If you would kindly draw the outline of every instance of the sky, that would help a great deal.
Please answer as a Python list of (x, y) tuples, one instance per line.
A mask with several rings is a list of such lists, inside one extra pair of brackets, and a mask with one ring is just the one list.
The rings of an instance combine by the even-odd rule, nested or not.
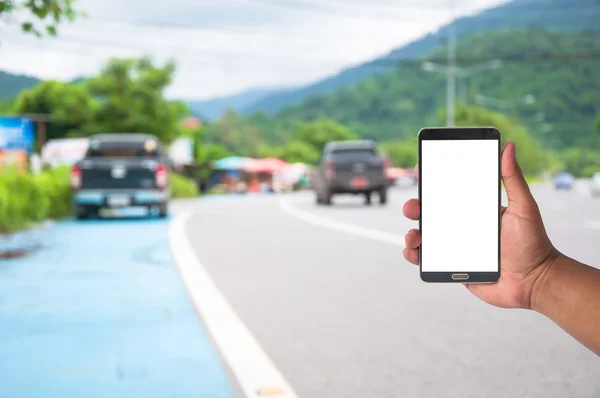
[(235, 93), (257, 87), (291, 87), (300, 86), (334, 74), (347, 67), (375, 58), (437, 29), (457, 16), (469, 15), (505, 2), (501, 0), (457, 0), (455, 8), (451, 6), (452, 0), (144, 0), (78, 0), (75, 8), (88, 14), (73, 23), (60, 25), (58, 38), (37, 38), (24, 35), (18, 29), (18, 24), (3, 24), (0, 29), (0, 70), (48, 79), (68, 80), (97, 73), (110, 57), (129, 57), (151, 54), (158, 63), (173, 57), (177, 63), (177, 70), (173, 84), (166, 93), (170, 98), (191, 99), (207, 99)]

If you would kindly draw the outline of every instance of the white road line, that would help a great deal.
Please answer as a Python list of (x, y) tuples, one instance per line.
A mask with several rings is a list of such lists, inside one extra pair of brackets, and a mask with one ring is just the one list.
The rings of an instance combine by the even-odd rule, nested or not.
[(394, 234), (374, 229), (363, 227), (348, 223), (338, 221), (315, 215), (310, 212), (298, 209), (290, 205), (288, 201), (284, 199), (279, 199), (279, 205), (283, 212), (290, 216), (305, 222), (332, 230), (382, 242), (388, 243), (404, 247), (405, 246), (404, 237)]
[(185, 285), (191, 297), (193, 302), (226, 361), (236, 377), (242, 390), (247, 398), (254, 398), (266, 395), (275, 396), (281, 398), (297, 398), (297, 396), (283, 376), (277, 369), (251, 333), (239, 318), (218, 289), (198, 259), (186, 234), (185, 227), (192, 215), (191, 211), (184, 211), (171, 222), (169, 234), (171, 250)]

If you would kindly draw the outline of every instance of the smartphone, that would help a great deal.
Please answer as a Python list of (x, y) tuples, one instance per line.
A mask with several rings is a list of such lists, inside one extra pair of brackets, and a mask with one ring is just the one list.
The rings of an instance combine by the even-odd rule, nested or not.
[(419, 222), (422, 240), (419, 259), (421, 279), (426, 282), (495, 283), (500, 279), (501, 174), (500, 169), (501, 135), (498, 129), (491, 127), (461, 127), (457, 128), (422, 128), (418, 136), (418, 187), (421, 212)]

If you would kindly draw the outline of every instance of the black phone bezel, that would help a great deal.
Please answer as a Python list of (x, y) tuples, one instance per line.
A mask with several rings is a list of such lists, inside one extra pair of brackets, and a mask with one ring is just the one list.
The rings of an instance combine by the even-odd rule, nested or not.
[[(502, 215), (501, 208), (501, 133), (496, 127), (459, 127), (455, 128), (443, 127), (431, 127), (421, 129), (418, 134), (418, 195), (419, 205), (422, 211), (421, 205), (422, 201), (422, 140), (479, 140), (484, 139), (497, 140), (498, 144), (498, 245), (498, 255), (497, 272), (468, 272), (457, 270), (453, 272), (423, 272), (422, 267), (422, 244), (419, 248), (419, 265), (420, 277), (424, 282), (433, 283), (495, 283), (500, 279), (501, 271), (501, 219)], [(468, 274), (468, 279), (464, 280), (457, 280), (453, 279), (453, 275)], [(422, 231), (421, 217), (419, 217), (419, 229)]]

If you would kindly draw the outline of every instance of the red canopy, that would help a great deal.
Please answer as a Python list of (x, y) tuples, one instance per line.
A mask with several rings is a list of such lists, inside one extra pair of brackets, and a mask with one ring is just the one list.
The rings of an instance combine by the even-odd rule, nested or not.
[(277, 158), (266, 158), (264, 159), (255, 159), (252, 163), (248, 165), (248, 170), (246, 171), (257, 173), (274, 173), (289, 165), (284, 161)]

